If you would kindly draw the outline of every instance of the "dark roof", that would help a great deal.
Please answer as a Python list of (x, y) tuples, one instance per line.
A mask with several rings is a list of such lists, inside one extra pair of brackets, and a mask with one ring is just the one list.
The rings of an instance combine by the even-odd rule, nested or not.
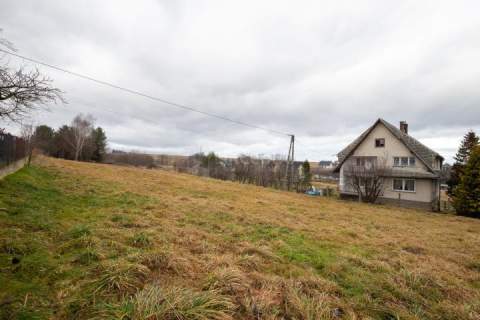
[(403, 142), (405, 146), (423, 162), (431, 172), (435, 172), (432, 166), (433, 163), (436, 158), (444, 159), (436, 152), (427, 147), (417, 140), (409, 135), (404, 133), (398, 128), (383, 119), (379, 118), (374, 124), (361, 134), (361, 135), (345, 148), (337, 154), (339, 160), (338, 164), (334, 171), (338, 171), (343, 163), (353, 152), (375, 127), (380, 123), (384, 125), (393, 135)]
[(334, 162), (333, 161), (325, 160), (321, 160), (320, 162), (319, 160), (319, 165), (330, 165)]

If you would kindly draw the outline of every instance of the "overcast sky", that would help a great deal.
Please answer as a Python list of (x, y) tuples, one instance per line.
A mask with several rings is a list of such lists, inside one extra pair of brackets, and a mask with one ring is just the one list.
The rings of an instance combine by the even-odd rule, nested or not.
[[(303, 160), (335, 159), (334, 155), (380, 117), (396, 125), (401, 120), (407, 120), (412, 135), (451, 161), (463, 134), (470, 129), (480, 132), (480, 1), (354, 1), (127, 1), (15, 1), (3, 0), (0, 12), (0, 25), (4, 37), (12, 41), (20, 54), (165, 99), (237, 120), (297, 135), (296, 159)], [(110, 147), (177, 154), (214, 150), (225, 156), (288, 153), (288, 137), (236, 125), (148, 100), (41, 67), (65, 93), (68, 104), (51, 106), (50, 112), (38, 112), (36, 122), (56, 127), (69, 122), (79, 112), (92, 114), (107, 133)], [(25, 66), (35, 66), (25, 61)]]

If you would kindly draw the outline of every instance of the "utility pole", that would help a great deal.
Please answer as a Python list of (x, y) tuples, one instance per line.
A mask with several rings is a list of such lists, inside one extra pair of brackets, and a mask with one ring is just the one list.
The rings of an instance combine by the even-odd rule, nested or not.
[(286, 176), (287, 190), (290, 190), (290, 187), (293, 180), (294, 172), (294, 147), (295, 137), (294, 135), (290, 135), (291, 139), (290, 138), (290, 143), (288, 155), (287, 159)]

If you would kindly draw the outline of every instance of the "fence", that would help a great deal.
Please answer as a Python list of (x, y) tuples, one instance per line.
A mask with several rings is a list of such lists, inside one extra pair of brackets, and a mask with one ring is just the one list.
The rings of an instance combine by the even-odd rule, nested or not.
[(10, 134), (0, 133), (0, 168), (11, 164), (25, 157), (25, 141), (21, 138), (14, 136)]

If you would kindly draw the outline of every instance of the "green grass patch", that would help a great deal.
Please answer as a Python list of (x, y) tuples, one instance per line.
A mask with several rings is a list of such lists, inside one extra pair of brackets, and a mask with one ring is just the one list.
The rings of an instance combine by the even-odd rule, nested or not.
[[(119, 209), (125, 212), (136, 214), (145, 206), (151, 204), (153, 200), (145, 196), (129, 192), (117, 191), (115, 187), (102, 182), (88, 180), (82, 177), (67, 176), (51, 169), (33, 166), (24, 168), (0, 181), (0, 228), (5, 231), (0, 234), (0, 281), (2, 285), (0, 302), (9, 301), (0, 313), (0, 318), (33, 319), (42, 319), (51, 318), (57, 308), (63, 308), (57, 302), (56, 287), (62, 283), (74, 283), (85, 280), (91, 273), (94, 267), (101, 263), (103, 256), (99, 251), (104, 231), (97, 233), (96, 229), (103, 226), (106, 222), (115, 220), (114, 215)], [(144, 234), (135, 235), (134, 244), (143, 247), (151, 241)], [(127, 217), (124, 222), (129, 222)]]

